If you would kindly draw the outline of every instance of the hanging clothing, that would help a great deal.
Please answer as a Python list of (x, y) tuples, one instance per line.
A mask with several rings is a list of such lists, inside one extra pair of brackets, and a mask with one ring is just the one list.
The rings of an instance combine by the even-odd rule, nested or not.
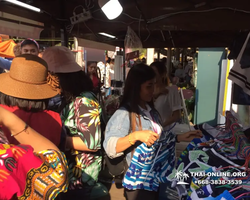
[[(243, 89), (243, 91), (249, 95), (250, 95), (250, 68), (242, 68), (241, 65), (241, 60), (244, 52), (246, 48), (250, 37), (250, 33), (249, 33), (245, 42), (238, 56), (236, 61), (229, 74), (228, 79), (232, 80), (235, 83)], [(248, 57), (249, 59), (249, 56)]]
[(12, 40), (7, 40), (9, 41), (0, 42), (0, 57), (13, 58), (15, 57), (14, 52), (13, 50), (16, 45), (16, 43)]
[[(99, 104), (97, 99), (93, 93), (89, 92), (83, 92), (83, 93), (63, 109), (61, 117), (64, 124), (69, 130), (68, 132), (68, 136), (75, 137), (79, 137), (90, 150), (101, 150), (101, 135), (100, 120), (101, 108)], [(69, 189), (80, 189), (87, 185), (93, 186), (97, 180), (99, 173), (101, 169), (101, 161), (102, 159), (100, 151), (94, 152), (87, 152), (79, 151), (72, 149), (65, 152), (69, 165)]]
[(27, 200), (35, 199), (40, 200), (50, 200), (55, 199), (58, 194), (62, 192), (66, 192), (68, 184), (67, 179), (68, 177), (67, 162), (63, 153), (53, 150), (46, 150), (38, 153), (34, 153), (32, 147), (28, 145), (16, 145), (18, 146), (4, 144), (0, 144), (0, 199), (11, 199), (16, 196), (18, 199)]

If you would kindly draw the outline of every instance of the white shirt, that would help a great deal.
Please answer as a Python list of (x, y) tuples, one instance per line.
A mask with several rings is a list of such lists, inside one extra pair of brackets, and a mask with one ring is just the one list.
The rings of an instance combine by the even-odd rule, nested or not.
[[(168, 94), (162, 95), (161, 95), (155, 100), (154, 104), (156, 109), (159, 113), (163, 122), (164, 122), (169, 118), (171, 117), (174, 111), (182, 109), (181, 102), (181, 100), (177, 87), (173, 86), (169, 86), (168, 88), (167, 86), (168, 92)], [(164, 126), (164, 130), (169, 130), (170, 127), (171, 129), (172, 124), (165, 127)]]
[[(105, 87), (108, 88), (110, 87), (109, 80), (109, 75), (110, 67), (108, 63), (106, 65), (106, 74), (105, 83)], [(103, 62), (99, 62), (97, 65), (100, 69), (101, 75), (101, 79), (103, 82), (105, 71), (105, 66)]]
[(162, 131), (161, 127), (155, 122), (154, 121), (152, 118), (151, 113), (150, 115), (151, 108), (147, 103), (146, 105), (147, 109), (144, 109), (139, 106), (139, 107), (144, 114), (149, 118), (152, 124), (153, 128), (152, 132), (153, 130), (154, 132), (159, 134), (160, 135)]
[(113, 67), (110, 66), (114, 64), (110, 64), (109, 74), (110, 76), (110, 80), (114, 80), (114, 72)]

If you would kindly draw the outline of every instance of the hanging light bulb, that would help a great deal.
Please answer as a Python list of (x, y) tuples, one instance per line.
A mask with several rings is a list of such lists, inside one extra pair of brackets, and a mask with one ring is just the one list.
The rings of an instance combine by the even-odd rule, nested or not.
[(116, 18), (122, 13), (123, 9), (121, 5), (118, 0), (100, 0), (98, 1), (100, 8), (101, 6), (101, 9), (110, 21), (111, 20), (112, 20)]

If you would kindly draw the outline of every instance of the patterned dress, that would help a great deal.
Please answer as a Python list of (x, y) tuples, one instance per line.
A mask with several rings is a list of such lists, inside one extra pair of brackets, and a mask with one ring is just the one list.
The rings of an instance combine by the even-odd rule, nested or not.
[(60, 192), (67, 192), (68, 183), (67, 181), (68, 175), (67, 162), (65, 157), (63, 153), (53, 150), (46, 150), (38, 153), (34, 153), (32, 147), (28, 145), (20, 145), (0, 144), (0, 199), (3, 200), (13, 199), (26, 200), (50, 200), (55, 199)]
[[(67, 128), (69, 128), (68, 135), (74, 137), (80, 137), (81, 139), (87, 147), (92, 150), (101, 150), (101, 135), (100, 120), (101, 108), (99, 104), (97, 99), (93, 93), (89, 92), (84, 92), (72, 102), (63, 109), (62, 114), (62, 120)], [(99, 173), (101, 169), (101, 160), (102, 160), (100, 151), (94, 152), (89, 152), (77, 151), (73, 149), (66, 152), (66, 156), (69, 164), (69, 189), (79, 189), (84, 188), (84, 184), (85, 185), (93, 186), (97, 180)]]

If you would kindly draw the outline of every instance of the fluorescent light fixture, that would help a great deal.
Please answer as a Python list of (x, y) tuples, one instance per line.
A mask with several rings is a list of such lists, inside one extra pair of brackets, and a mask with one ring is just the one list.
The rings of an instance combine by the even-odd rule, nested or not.
[(118, 0), (100, 0), (98, 1), (100, 8), (101, 6), (101, 9), (110, 21), (111, 20), (112, 20), (116, 18), (122, 13), (123, 9), (121, 5)]
[(103, 32), (101, 32), (97, 34), (99, 34), (110, 38), (114, 38), (113, 39), (117, 37), (114, 36)]
[(4, 0), (4, 1), (17, 5), (31, 10), (37, 12), (41, 12), (41, 9), (30, 5), (16, 0)]

